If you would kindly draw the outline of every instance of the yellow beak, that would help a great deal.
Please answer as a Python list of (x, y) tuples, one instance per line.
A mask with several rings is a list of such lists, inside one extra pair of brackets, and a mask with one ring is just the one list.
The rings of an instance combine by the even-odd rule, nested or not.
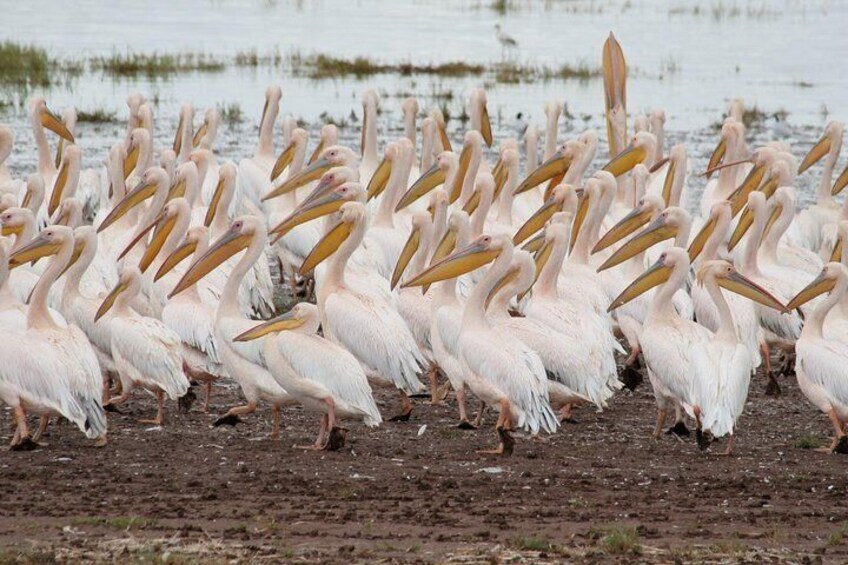
[(325, 158), (319, 158), (319, 159), (289, 179), (281, 185), (264, 196), (261, 200), (264, 201), (286, 194), (311, 182), (320, 178), (333, 165)]
[(69, 171), (69, 164), (67, 161), (63, 161), (60, 169), (57, 175), (48, 205), (48, 211), (49, 215), (52, 215), (58, 207), (61, 202), (62, 193), (68, 181)]
[(444, 151), (452, 151), (452, 145), (449, 138), (447, 134), (446, 128), (439, 123), (438, 130), (442, 145)]
[(322, 262), (335, 252), (350, 235), (353, 229), (353, 224), (349, 222), (341, 221), (333, 228), (322, 237), (306, 258), (300, 268), (299, 272), (302, 277), (310, 272)]
[(60, 250), (61, 245), (48, 241), (41, 233), (29, 243), (9, 256), (8, 263), (10, 271), (24, 264), (37, 261), (42, 258), (56, 254)]
[(542, 247), (545, 241), (545, 233), (546, 232), (542, 231), (532, 238), (525, 243), (522, 247), (522, 249), (529, 252), (534, 253), (538, 252)]
[(157, 187), (155, 183), (142, 181), (139, 185), (124, 197), (110, 212), (97, 229), (97, 232), (100, 233), (121, 218), (133, 208), (151, 197), (155, 194)]
[(481, 196), (479, 190), (474, 190), (474, 191), (465, 204), (462, 209), (465, 212), (470, 216), (476, 210), (479, 205)]
[(307, 162), (307, 165), (311, 165), (316, 161), (323, 151), (325, 146), (325, 140), (321, 139), (313, 152)]
[(519, 273), (519, 269), (516, 267), (512, 267), (498, 282), (489, 292), (486, 298), (484, 308), (488, 309), (492, 300), (499, 292), (516, 279)]
[(612, 302), (608, 308), (608, 313), (633, 300), (653, 288), (668, 281), (673, 270), (669, 267), (664, 265), (661, 261), (658, 261), (622, 291), (618, 297)]
[(168, 256), (157, 271), (154, 277), (154, 282), (157, 281), (169, 272), (174, 269), (177, 265), (190, 256), (196, 251), (197, 246), (197, 242), (184, 242)]
[(197, 147), (208, 130), (208, 122), (204, 121), (200, 128), (196, 131), (192, 139), (192, 143), (193, 149)]
[(179, 156), (182, 147), (182, 143), (183, 131), (186, 126), (184, 117), (181, 113), (173, 145), (173, 149), (175, 153)]
[(490, 263), (498, 257), (500, 250), (490, 250), (480, 242), (476, 242), (461, 250), (457, 251), (430, 267), (410, 281), (406, 282), (403, 287), (421, 286), (452, 278), (458, 277)]
[(717, 224), (714, 218), (709, 218), (690, 245), (688, 251), (690, 262), (694, 262), (697, 257), (699, 256), (715, 229)]
[(493, 143), (493, 138), (491, 124), (488, 110), (485, 104), (482, 107), (481, 126), (481, 130), (480, 132), (484, 140), (488, 147), (491, 147)]
[(41, 125), (52, 131), (59, 136), (72, 143), (74, 143), (75, 139), (72, 133), (68, 129), (59, 117), (47, 109), (46, 108), (41, 112), (40, 119)]
[(72, 255), (67, 264), (60, 273), (59, 277), (63, 276), (79, 259), (81, 255), (85, 248), (84, 240), (80, 239), (76, 239), (74, 243), (74, 247)]
[(173, 230), (177, 220), (177, 216), (175, 215), (162, 220), (158, 223), (158, 227), (153, 236), (138, 265), (139, 270), (143, 273), (147, 270), (158, 254), (169, 236)]
[(556, 213), (561, 211), (561, 203), (556, 201), (554, 198), (549, 198), (534, 214), (529, 217), (516, 233), (513, 238), (513, 243), (517, 245), (524, 241), (531, 236), (543, 229), (548, 220)]
[(804, 158), (798, 168), (798, 174), (800, 175), (819, 161), (830, 151), (831, 145), (830, 137), (824, 136), (813, 146)]
[(743, 207), (747, 204), (748, 196), (753, 190), (757, 189), (765, 176), (766, 170), (764, 166), (755, 164), (740, 186), (730, 197), (731, 207), (731, 216), (735, 217)]
[(168, 296), (170, 298), (190, 287), (232, 256), (248, 247), (251, 242), (251, 237), (231, 228), (220, 237), (199, 259), (192, 264)]
[(132, 172), (137, 166), (140, 152), (138, 145), (133, 145), (130, 150), (125, 159), (124, 158), (123, 169), (124, 179), (126, 180)]
[(170, 188), (166, 200), (167, 202), (176, 198), (181, 198), (185, 196), (186, 188), (187, 183), (185, 178), (181, 178), (175, 181)]
[(603, 170), (609, 172), (617, 177), (622, 175), (630, 171), (638, 164), (643, 163), (647, 157), (647, 153), (644, 148), (635, 146), (631, 144), (624, 150), (603, 167)]
[(234, 342), (242, 342), (254, 340), (265, 336), (269, 334), (295, 329), (303, 325), (307, 320), (295, 317), (290, 311), (277, 317), (258, 325), (234, 338)]
[(676, 173), (676, 160), (670, 160), (662, 191), (662, 196), (666, 206), (669, 206)]
[(623, 218), (599, 240), (592, 250), (592, 255), (609, 247), (642, 227), (650, 221), (652, 212), (651, 210), (643, 206), (635, 208)]
[(786, 308), (790, 311), (794, 310), (822, 294), (829, 292), (835, 287), (835, 281), (825, 277), (823, 272), (800, 292), (787, 304)]
[(723, 136), (710, 157), (705, 175), (708, 180), (711, 177), (715, 169), (722, 161), (726, 153), (727, 147), (727, 142)]
[(421, 236), (421, 231), (419, 227), (414, 226), (401, 252), (395, 268), (392, 274), (390, 287), (393, 291), (412, 258), (420, 246)]
[(223, 177), (219, 177), (219, 179), (208, 207), (204, 220), (204, 226), (209, 228), (214, 220), (217, 209), (223, 196), (225, 179)]
[(626, 83), (627, 69), (622, 48), (612, 33), (603, 46), (602, 58), (608, 138), (610, 142), (610, 155), (617, 155), (621, 148), (615, 146), (614, 138), (610, 116), (611, 110), (617, 106), (626, 110)]
[(677, 232), (676, 228), (672, 226), (666, 225), (662, 216), (658, 216), (639, 234), (634, 237), (621, 247), (612, 255), (598, 268), (598, 272), (611, 268), (629, 259), (661, 241), (675, 237)]
[(841, 262), (842, 260), (844, 245), (844, 241), (843, 237), (839, 236), (834, 246), (830, 259), (831, 262)]
[(94, 318), (95, 323), (107, 313), (113, 306), (119, 295), (127, 289), (126, 285), (122, 283), (118, 283), (106, 297), (101, 304)]
[(296, 145), (292, 142), (283, 150), (275, 162), (270, 175), (270, 181), (272, 182), (289, 166), (293, 159), (296, 149)]
[(445, 188), (450, 190), (449, 197), (449, 202), (452, 204), (459, 199), (464, 181), (471, 163), (472, 153), (470, 145), (465, 145), (460, 155), (458, 171), (454, 181), (454, 186)]
[(335, 192), (330, 192), (325, 195), (297, 208), (286, 218), (276, 226), (271, 229), (269, 233), (277, 235), (272, 242), (273, 244), (280, 238), (299, 225), (330, 214), (338, 211), (346, 201)]
[(836, 195), (840, 193), (845, 187), (848, 183), (848, 164), (836, 180), (832, 188), (832, 195)]
[(734, 270), (726, 276), (718, 277), (716, 281), (719, 286), (762, 305), (768, 307), (778, 310), (784, 313), (791, 311), (766, 290), (738, 272)]
[(517, 195), (527, 191), (557, 176), (563, 176), (570, 166), (572, 161), (571, 157), (564, 155), (561, 152), (557, 152), (549, 159), (537, 168), (526, 177), (516, 189), (514, 194)]
[(367, 200), (369, 201), (379, 196), (385, 190), (392, 171), (392, 161), (384, 158), (375, 171), (367, 187)]
[(445, 172), (441, 169), (437, 163), (432, 166), (422, 175), (417, 179), (401, 198), (396, 207), (395, 212), (400, 211), (445, 182)]

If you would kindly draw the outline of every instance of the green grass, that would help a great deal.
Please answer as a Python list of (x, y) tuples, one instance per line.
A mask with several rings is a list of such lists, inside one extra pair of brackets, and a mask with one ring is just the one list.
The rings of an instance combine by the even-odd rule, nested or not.
[(827, 547), (833, 547), (845, 544), (848, 539), (848, 522), (845, 522), (840, 529), (831, 533), (828, 537), (826, 544)]
[(0, 46), (0, 83), (23, 86), (27, 85), (38, 86), (47, 86), (50, 82), (50, 62), (47, 52), (42, 48), (31, 45), (23, 45), (8, 41), (4, 41)]
[(517, 549), (523, 551), (546, 551), (551, 548), (551, 544), (547, 539), (539, 537), (531, 537), (517, 536), (511, 540), (511, 545)]
[(242, 108), (239, 104), (234, 102), (234, 103), (219, 105), (217, 110), (222, 121), (229, 124), (239, 123), (245, 120)]
[(178, 73), (193, 72), (222, 72), (226, 67), (226, 62), (209, 54), (199, 53), (167, 54), (154, 53), (150, 54), (133, 53), (129, 52), (124, 54), (115, 52), (109, 56), (92, 58), (89, 62), (91, 70), (98, 70), (114, 76), (125, 77), (146, 76), (152, 78), (164, 77)]
[(638, 540), (638, 535), (635, 528), (625, 527), (612, 527), (600, 538), (600, 544), (604, 551), (610, 554), (619, 555), (631, 554), (632, 555), (637, 555), (641, 553), (641, 546)]
[(136, 516), (112, 517), (93, 517), (89, 516), (76, 518), (72, 520), (72, 524), (83, 526), (102, 526), (113, 529), (127, 531), (154, 527), (158, 524), (155, 519)]
[(116, 112), (111, 112), (101, 108), (96, 108), (90, 111), (81, 110), (77, 112), (77, 121), (80, 123), (114, 123), (118, 121)]
[(815, 449), (823, 446), (818, 438), (807, 436), (809, 437), (804, 437), (795, 442), (795, 448), (806, 449)]

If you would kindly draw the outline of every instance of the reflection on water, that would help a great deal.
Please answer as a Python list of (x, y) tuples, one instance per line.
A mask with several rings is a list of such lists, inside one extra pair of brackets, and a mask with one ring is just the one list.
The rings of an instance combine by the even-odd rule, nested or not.
[[(119, 52), (160, 53), (202, 52), (231, 58), (237, 51), (327, 53), (342, 57), (366, 56), (384, 62), (438, 63), (457, 60), (490, 63), (507, 57), (526, 64), (599, 64), (602, 43), (611, 29), (621, 41), (631, 69), (628, 97), (631, 113), (665, 108), (672, 140), (686, 136), (700, 159), (698, 140), (714, 134), (708, 127), (718, 120), (729, 98), (738, 96), (768, 112), (786, 109), (789, 124), (768, 124), (790, 140), (815, 134), (798, 126), (821, 127), (828, 114), (844, 119), (848, 111), (848, 81), (843, 54), (848, 52), (848, 36), (842, 32), (848, 17), (848, 3), (818, 0), (734, 1), (572, 1), (512, 2), (419, 0), (409, 3), (380, 0), (331, 1), (217, 0), (195, 1), (80, 0), (58, 3), (53, 0), (29, 0), (4, 11), (4, 39), (43, 46), (55, 57), (78, 59)], [(159, 130), (164, 145), (171, 139), (178, 104), (190, 99), (197, 108), (236, 103), (243, 109), (247, 122), (221, 127), (220, 151), (224, 157), (245, 156), (250, 150), (266, 84), (280, 83), (284, 92), (282, 110), (315, 125), (324, 117), (349, 120), (351, 111), (359, 112), (359, 96), (365, 85), (375, 87), (383, 96), (384, 116), (396, 116), (401, 98), (411, 93), (419, 97), (423, 108), (442, 103), (456, 116), (475, 80), (382, 75), (360, 80), (312, 80), (281, 75), (279, 70), (261, 67), (253, 69), (229, 68), (221, 73), (176, 75), (167, 80), (113, 79), (94, 73), (49, 89), (48, 98), (55, 108), (73, 104), (82, 109), (104, 108), (126, 118), (125, 96), (132, 89), (158, 100)], [(596, 79), (587, 81), (556, 81), (527, 84), (488, 84), (490, 110), (500, 131), (509, 131), (519, 111), (531, 122), (542, 124), (542, 102), (554, 98), (566, 102), (573, 117), (564, 127), (565, 131), (601, 126), (602, 82)], [(81, 126), (80, 142), (89, 161), (97, 160), (124, 125)], [(518, 49), (505, 54), (495, 36), (496, 22), (518, 41)], [(31, 143), (24, 115), (7, 114), (21, 142)], [(26, 168), (35, 157), (30, 150), (12, 165)]]

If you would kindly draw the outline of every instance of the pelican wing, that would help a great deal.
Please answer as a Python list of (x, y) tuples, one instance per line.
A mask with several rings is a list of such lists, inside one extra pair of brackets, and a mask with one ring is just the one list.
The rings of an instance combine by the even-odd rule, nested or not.
[[(817, 389), (819, 394), (824, 394), (830, 404), (837, 406), (837, 412), (848, 413), (848, 345), (838, 341), (826, 339), (802, 339), (797, 342), (796, 347), (797, 356), (796, 363), (800, 364), (805, 378)], [(805, 395), (810, 396), (808, 391), (804, 389)]]
[(730, 344), (713, 341), (693, 345), (691, 357), (691, 366), (693, 390), (693, 402), (701, 408), (701, 420), (703, 428), (712, 432), (713, 436), (720, 437), (733, 432), (735, 423), (742, 411), (747, 398), (751, 375), (751, 360), (747, 348), (741, 344)]

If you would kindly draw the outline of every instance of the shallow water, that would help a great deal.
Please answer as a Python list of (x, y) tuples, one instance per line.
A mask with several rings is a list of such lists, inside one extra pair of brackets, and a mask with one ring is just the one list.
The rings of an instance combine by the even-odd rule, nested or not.
[[(664, 107), (671, 141), (686, 140), (698, 166), (713, 142), (711, 126), (719, 121), (729, 98), (739, 96), (765, 112), (788, 111), (786, 121), (767, 120), (759, 134), (765, 139), (782, 138), (809, 143), (828, 117), (844, 118), (848, 111), (848, 75), (842, 53), (848, 52), (848, 36), (841, 32), (848, 17), (848, 3), (822, 0), (662, 2), (616, 1), (571, 1), (515, 2), (503, 14), (484, 1), (419, 0), (411, 3), (378, 0), (293, 2), (220, 0), (187, 2), (118, 0), (106, 3), (94, 0), (59, 3), (49, 0), (30, 0), (4, 12), (4, 38), (43, 46), (54, 56), (76, 59), (119, 52), (160, 53), (202, 52), (229, 58), (239, 51), (325, 53), (349, 58), (361, 55), (384, 62), (436, 63), (460, 60), (473, 63), (493, 63), (505, 58), (527, 64), (599, 66), (601, 47), (610, 29), (616, 33), (629, 63), (628, 101), (630, 113)], [(223, 158), (238, 158), (251, 152), (266, 85), (280, 83), (284, 92), (281, 114), (291, 113), (316, 128), (325, 115), (337, 120), (358, 116), (360, 92), (368, 85), (382, 93), (383, 128), (400, 129), (398, 106), (404, 95), (418, 95), (422, 110), (437, 104), (433, 94), (453, 93), (447, 107), (457, 116), (470, 89), (481, 84), (481, 80), (381, 75), (361, 80), (313, 80), (285, 75), (278, 69), (260, 67), (256, 69), (231, 68), (219, 73), (182, 73), (166, 80), (116, 79), (93, 72), (45, 91), (50, 105), (57, 109), (71, 104), (82, 110), (101, 108), (126, 117), (125, 96), (136, 89), (157, 100), (157, 136), (162, 144), (170, 143), (179, 103), (191, 99), (199, 113), (204, 107), (235, 103), (244, 110), (245, 123), (222, 125), (218, 149)], [(497, 132), (515, 134), (517, 112), (542, 127), (542, 103), (553, 98), (564, 101), (575, 118), (564, 121), (561, 137), (589, 126), (602, 128), (602, 81), (596, 79), (510, 84), (485, 84)], [(79, 132), (87, 166), (96, 166), (124, 124), (80, 125)], [(20, 142), (31, 143), (24, 114), (8, 109), (2, 119), (11, 123)], [(505, 53), (497, 42), (493, 26), (499, 22), (520, 44), (514, 52)], [(34, 152), (25, 150), (12, 156), (12, 168), (23, 171), (34, 163)], [(341, 134), (355, 140), (359, 123)], [(450, 129), (459, 131), (464, 128), (454, 119)]]

